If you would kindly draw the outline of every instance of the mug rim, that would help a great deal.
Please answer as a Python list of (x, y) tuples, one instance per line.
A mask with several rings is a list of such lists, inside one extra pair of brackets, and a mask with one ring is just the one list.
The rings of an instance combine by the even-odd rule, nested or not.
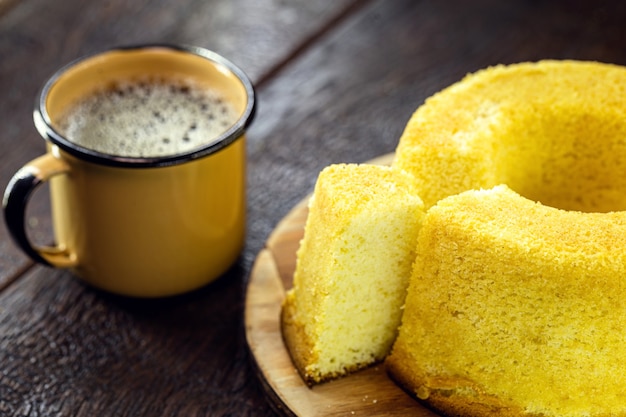
[[(221, 150), (242, 137), (255, 116), (256, 110), (256, 97), (253, 84), (242, 70), (229, 60), (215, 52), (202, 47), (187, 45), (160, 43), (120, 46), (85, 55), (65, 65), (56, 71), (46, 82), (39, 93), (33, 114), (36, 126), (43, 138), (79, 159), (103, 165), (133, 168), (165, 167), (208, 156)], [(153, 49), (165, 49), (192, 54), (222, 66), (235, 75), (245, 89), (247, 97), (246, 106), (238, 119), (225, 131), (209, 143), (183, 152), (169, 155), (141, 157), (117, 155), (100, 152), (77, 144), (69, 140), (53, 126), (46, 105), (48, 94), (59, 78), (69, 69), (83, 62), (103, 54), (119, 51)]]

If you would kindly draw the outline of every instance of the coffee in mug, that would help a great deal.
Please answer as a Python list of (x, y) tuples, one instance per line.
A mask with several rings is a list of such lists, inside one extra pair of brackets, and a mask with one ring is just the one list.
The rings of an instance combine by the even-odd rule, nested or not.
[[(254, 116), (255, 98), (252, 84), (241, 70), (223, 57), (201, 48), (166, 45), (148, 45), (114, 49), (80, 59), (61, 69), (42, 88), (34, 113), (35, 125), (47, 144), (47, 153), (23, 166), (13, 177), (6, 189), (3, 202), (6, 223), (10, 233), (22, 250), (36, 261), (53, 267), (68, 268), (90, 285), (118, 294), (139, 297), (158, 297), (178, 294), (198, 288), (219, 277), (235, 262), (243, 246), (245, 230), (245, 133)], [(37, 247), (29, 241), (24, 224), (27, 200), (38, 184), (49, 182), (55, 245)]]
[(199, 84), (192, 79), (178, 78), (152, 78), (145, 77), (137, 79), (120, 80), (80, 99), (66, 110), (59, 118), (59, 132), (74, 143), (103, 153), (133, 157), (172, 155), (206, 145), (217, 138), (238, 119), (238, 115), (232, 104), (217, 92)]

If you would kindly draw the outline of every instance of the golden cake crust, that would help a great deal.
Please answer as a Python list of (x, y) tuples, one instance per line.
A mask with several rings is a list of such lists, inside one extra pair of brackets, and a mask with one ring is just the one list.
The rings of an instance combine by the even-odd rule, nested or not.
[(312, 385), (322, 381), (316, 381), (313, 376), (308, 374), (306, 370), (306, 365), (316, 360), (312, 357), (313, 346), (304, 330), (304, 326), (296, 321), (293, 301), (294, 293), (288, 293), (281, 309), (281, 317), (280, 321), (283, 340), (288, 349), (292, 360), (298, 371), (308, 385)]

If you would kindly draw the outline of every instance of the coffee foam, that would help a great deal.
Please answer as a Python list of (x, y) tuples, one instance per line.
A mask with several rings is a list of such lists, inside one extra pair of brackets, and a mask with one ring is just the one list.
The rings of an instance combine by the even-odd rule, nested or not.
[(80, 100), (68, 109), (61, 117), (58, 126), (62, 134), (69, 140), (84, 147), (107, 154), (131, 157), (155, 157), (179, 154), (210, 144), (236, 121), (237, 115), (232, 105), (217, 93), (204, 87), (189, 79), (143, 79), (119, 82)]

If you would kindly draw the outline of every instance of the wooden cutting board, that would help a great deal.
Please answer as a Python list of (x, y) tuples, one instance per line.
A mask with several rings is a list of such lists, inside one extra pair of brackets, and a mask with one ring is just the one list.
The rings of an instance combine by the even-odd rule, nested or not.
[[(245, 309), (245, 321), (247, 342), (265, 388), (277, 411), (283, 415), (304, 417), (323, 416), (437, 416), (412, 398), (389, 379), (382, 363), (346, 377), (310, 388), (304, 383), (294, 366), (283, 342), (280, 326), (280, 312), (286, 289), (292, 287), (292, 276), (295, 269), (296, 255), (308, 212), (308, 198), (298, 204), (277, 226), (267, 241), (266, 246), (259, 254), (255, 262), (248, 285)], [(386, 155), (370, 163), (389, 164), (393, 155)]]

